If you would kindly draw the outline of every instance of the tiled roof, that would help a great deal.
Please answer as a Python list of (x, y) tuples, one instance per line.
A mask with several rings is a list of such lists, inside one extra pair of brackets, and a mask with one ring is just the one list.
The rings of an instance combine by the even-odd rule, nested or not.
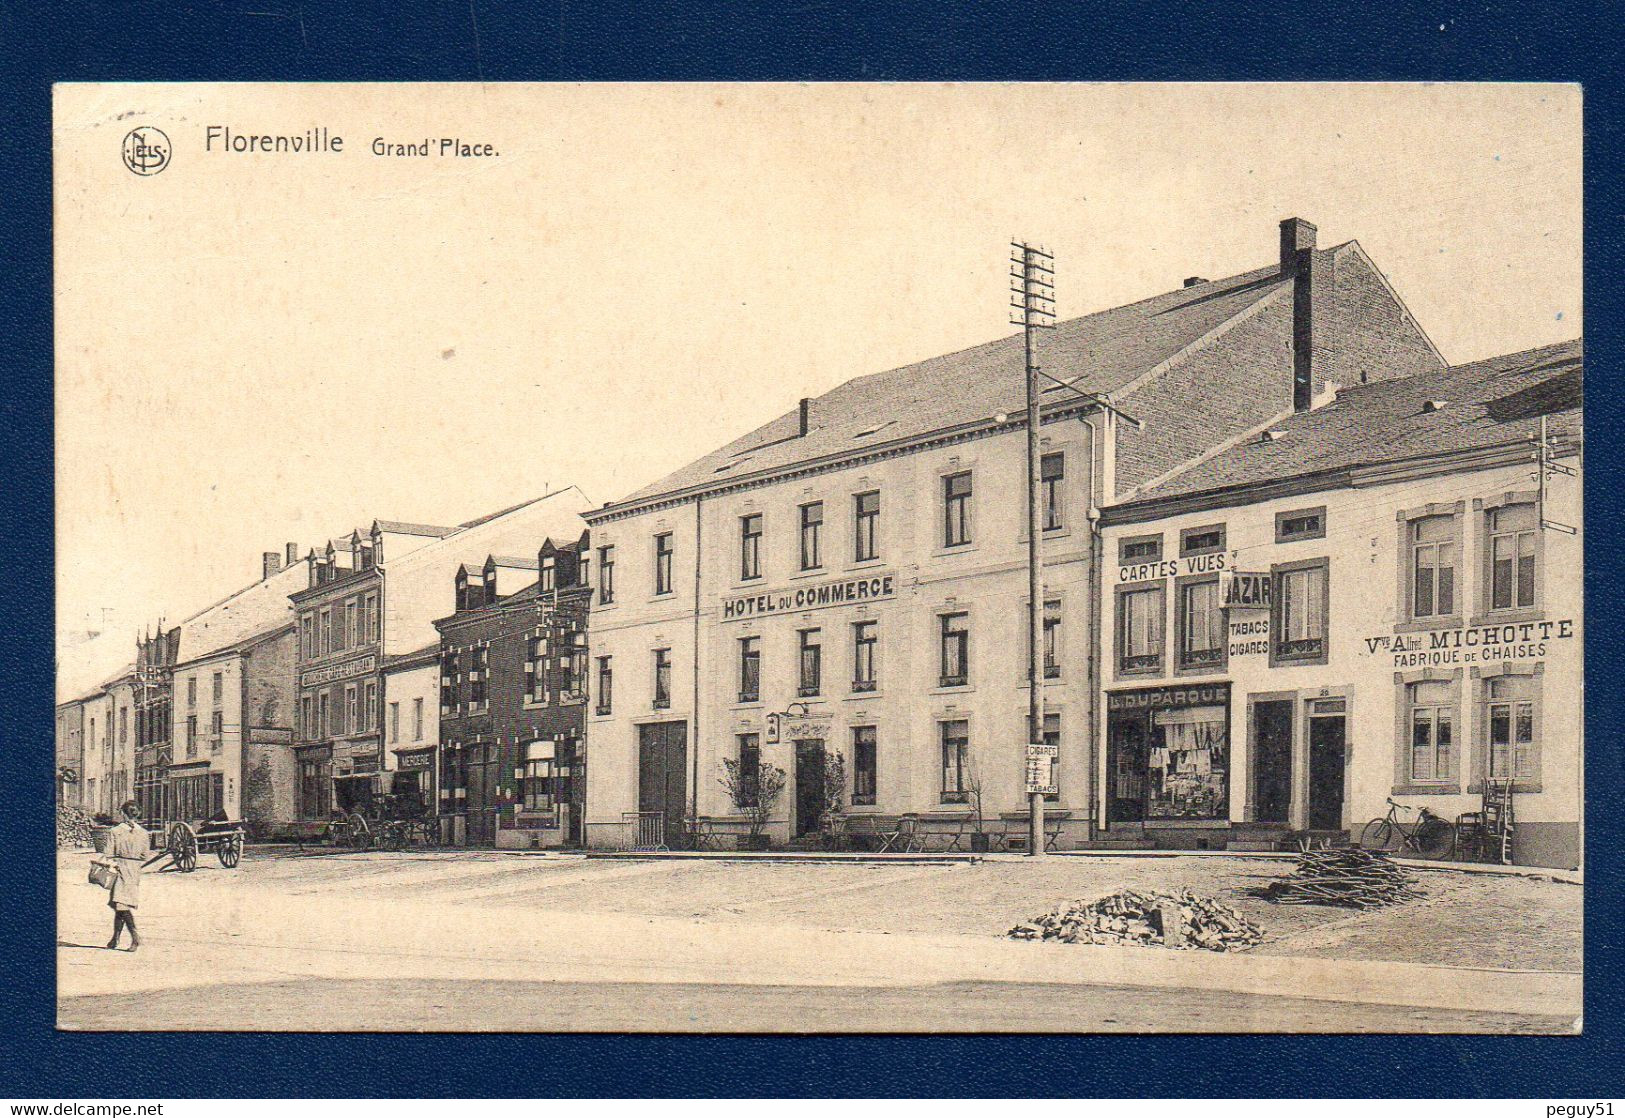
[(1343, 389), (1332, 403), (1272, 423), (1269, 438), (1260, 432), (1132, 497), (1131, 504), (1313, 474), (1494, 446), (1537, 436), (1542, 415), (1548, 415), (1549, 434), (1554, 440), (1577, 439), (1581, 436), (1583, 346), (1579, 339), (1435, 371)]
[(457, 529), (443, 530), (443, 534), (449, 534), (453, 531), (458, 531), (470, 529), (517, 511), (527, 506), (552, 495), (550, 492), (542, 497), (529, 499), (459, 525)]
[(537, 557), (516, 557), (496, 555), (492, 555), (489, 560), (497, 567), (515, 568), (533, 571), (537, 568)]
[(442, 538), (451, 535), (460, 528), (384, 520), (379, 520), (374, 523), (381, 532)]
[(382, 667), (387, 671), (393, 668), (419, 662), (427, 662), (438, 658), (440, 646), (438, 641), (434, 641), (414, 650), (404, 653), (385, 656)]
[[(1022, 336), (1013, 334), (969, 349), (850, 381), (809, 402), (809, 434), (799, 437), (799, 408), (607, 507), (608, 511), (677, 491), (725, 483), (813, 459), (861, 451), (865, 446), (885, 444), (1019, 411), (1025, 406), (1025, 357)], [(1289, 284), (1276, 264), (1226, 279), (1201, 283), (1128, 305), (1065, 321), (1040, 336), (1038, 355), (1045, 372), (1088, 392), (1107, 393), (1126, 386)], [(1051, 385), (1044, 406), (1057, 405), (1075, 396)], [(1320, 251), (1330, 255), (1342, 245)]]
[(177, 663), (189, 662), (233, 647), (288, 625), (292, 619), (293, 610), (288, 595), (306, 587), (309, 572), (297, 565), (282, 570), (245, 588), (183, 621), (180, 626), (181, 635)]

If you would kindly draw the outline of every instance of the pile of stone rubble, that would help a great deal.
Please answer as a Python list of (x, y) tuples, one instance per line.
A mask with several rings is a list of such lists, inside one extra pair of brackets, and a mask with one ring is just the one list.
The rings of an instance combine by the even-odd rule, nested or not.
[(56, 842), (58, 850), (69, 850), (90, 849), (93, 845), (91, 816), (76, 808), (58, 805), (56, 811)]
[(1090, 902), (1075, 901), (1008, 931), (1009, 938), (1095, 944), (1158, 946), (1169, 948), (1226, 951), (1245, 949), (1261, 941), (1264, 932), (1235, 909), (1187, 890), (1170, 893), (1127, 890)]

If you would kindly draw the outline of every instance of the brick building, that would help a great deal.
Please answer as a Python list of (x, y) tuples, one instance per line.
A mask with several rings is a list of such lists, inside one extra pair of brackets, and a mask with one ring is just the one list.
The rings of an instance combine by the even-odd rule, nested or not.
[[(716, 778), (724, 757), (779, 765), (792, 784), (769, 829), (780, 842), (814, 829), (823, 803), (821, 774), (829, 756), (845, 758), (844, 808), (852, 812), (911, 813), (951, 831), (979, 804), (986, 825), (1012, 822), (1024, 808), (1023, 746), (1032, 731), (1059, 747), (1051, 814), (1063, 821), (1067, 845), (1089, 840), (1095, 821), (1097, 511), (1280, 416), (1303, 410), (1335, 387), (1442, 368), (1440, 356), (1356, 241), (1319, 250), (1313, 225), (1291, 218), (1280, 225), (1277, 258), (1268, 266), (1215, 282), (1194, 277), (1167, 294), (1061, 323), (1042, 337), (1038, 356), (1047, 374), (1071, 386), (1045, 390), (1042, 405), (1045, 524), (1045, 726), (1026, 726), (1025, 373), (1021, 338), (1011, 337), (844, 384), (622, 500), (589, 513), (599, 582), (591, 616), (593, 676), (614, 682), (590, 715), (589, 844), (625, 844), (630, 813), (657, 814), (671, 843), (683, 842), (684, 819), (737, 816)], [(1137, 430), (1098, 400), (1143, 421)]]
[(157, 630), (138, 639), (135, 669), (135, 797), (142, 810), (142, 818), (149, 826), (169, 820), (166, 778), (173, 756), (172, 730), (173, 714), (173, 670), (181, 636), (179, 626), (165, 629), (160, 619)]
[(1114, 843), (1171, 847), (1292, 846), (1300, 838), (1356, 839), (1393, 797), (1412, 820), (1422, 806), (1447, 819), (1480, 809), (1485, 781), (1513, 781), (1514, 857), (1521, 863), (1560, 867), (1579, 865), (1583, 712), (1582, 585), (1582, 350), (1576, 342), (1347, 389), (1319, 408), (1293, 415), (1103, 512), (1103, 752), (1098, 759), (1104, 834)]
[(575, 537), (586, 501), (573, 486), (451, 528), (382, 520), (307, 555), (307, 587), (290, 594), (297, 616), (296, 813), (300, 820), (313, 821), (366, 806), (377, 793), (392, 789), (401, 755), (386, 747), (382, 708), (388, 659), (419, 650), (438, 637), (433, 621), (451, 612), (455, 604), (452, 577), (460, 565), (529, 546), (553, 533)]
[(440, 809), (444, 839), (452, 844), (524, 848), (580, 844), (587, 686), (588, 538), (585, 534), (560, 546), (549, 538), (533, 558), (488, 557), (480, 566), (460, 566), (454, 580), (457, 612), (435, 623), (440, 632)]

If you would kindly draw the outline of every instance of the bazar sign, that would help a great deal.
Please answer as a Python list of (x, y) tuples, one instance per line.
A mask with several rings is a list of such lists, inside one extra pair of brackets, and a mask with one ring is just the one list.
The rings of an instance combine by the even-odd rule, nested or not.
[(1363, 638), (1364, 652), (1369, 655), (1391, 655), (1395, 669), (1467, 664), (1479, 664), (1544, 659), (1553, 641), (1573, 639), (1574, 619), (1564, 619), (1435, 630), (1412, 634), (1380, 635)]
[(1120, 564), (1118, 570), (1118, 582), (1139, 582), (1174, 577), (1218, 573), (1226, 570), (1228, 560), (1224, 552), (1186, 556), (1175, 559), (1126, 564)]
[(1271, 604), (1271, 575), (1267, 572), (1247, 572), (1233, 571), (1225, 584), (1224, 607), (1234, 609), (1268, 609)]
[(722, 620), (726, 622), (767, 615), (776, 612), (793, 612), (834, 606), (893, 599), (896, 594), (896, 575), (890, 571), (857, 578), (844, 578), (812, 583), (789, 590), (725, 597), (722, 602)]
[(315, 686), (374, 672), (377, 665), (376, 656), (372, 654), (342, 663), (308, 670), (301, 675), (301, 686)]

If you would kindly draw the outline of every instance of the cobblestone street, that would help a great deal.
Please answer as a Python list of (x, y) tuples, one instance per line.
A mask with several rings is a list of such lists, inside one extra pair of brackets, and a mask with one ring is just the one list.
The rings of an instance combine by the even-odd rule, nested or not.
[[(194, 875), (149, 874), (140, 915), (144, 944), (137, 955), (105, 952), (107, 910), (82, 877), (83, 854), (59, 857), (60, 1015), (64, 1028), (108, 1028), (136, 1013), (148, 1028), (881, 1029), (900, 1014), (923, 1029), (1310, 1031), (1570, 1031), (1577, 1017), (1581, 889), (1574, 884), (1520, 877), (1423, 872), (1423, 900), (1372, 912), (1272, 904), (1253, 893), (1291, 868), (1289, 862), (1218, 857), (997, 859), (932, 863), (620, 859), (478, 853), (374, 854), (252, 850), (235, 872), (206, 861)], [(1017, 943), (1002, 938), (1012, 925), (1065, 901), (1124, 889), (1192, 889), (1236, 906), (1265, 930), (1265, 940), (1249, 952), (1235, 954)], [(429, 1009), (465, 988), (481, 1011), (442, 1021)], [(1515, 979), (1548, 999), (1526, 1007), (1506, 983)], [(1485, 1002), (1474, 974), (1500, 974)]]

